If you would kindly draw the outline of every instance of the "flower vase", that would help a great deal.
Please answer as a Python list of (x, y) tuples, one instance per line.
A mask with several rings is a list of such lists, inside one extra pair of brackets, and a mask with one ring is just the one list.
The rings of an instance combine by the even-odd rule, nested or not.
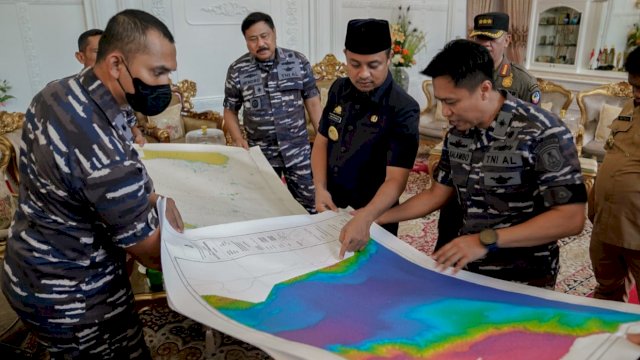
[(409, 85), (409, 75), (405, 67), (396, 66), (392, 66), (391, 69), (391, 73), (394, 80), (398, 85), (406, 91), (408, 91)]

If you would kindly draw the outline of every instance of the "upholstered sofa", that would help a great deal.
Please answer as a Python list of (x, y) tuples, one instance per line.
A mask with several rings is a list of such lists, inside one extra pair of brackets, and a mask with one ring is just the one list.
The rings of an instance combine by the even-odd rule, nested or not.
[(594, 157), (601, 161), (604, 157), (605, 152), (604, 145), (609, 134), (609, 126), (612, 121), (619, 113), (622, 107), (632, 96), (632, 88), (630, 84), (626, 82), (620, 82), (602, 85), (592, 89), (578, 92), (577, 97), (577, 102), (581, 115), (580, 121), (581, 125), (584, 129), (584, 135), (582, 141), (582, 155), (588, 157)]

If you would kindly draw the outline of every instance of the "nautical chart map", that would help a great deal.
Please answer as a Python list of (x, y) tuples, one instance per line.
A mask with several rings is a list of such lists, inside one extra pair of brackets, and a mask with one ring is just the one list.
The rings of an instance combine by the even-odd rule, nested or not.
[(147, 144), (139, 149), (144, 164), (153, 181), (157, 193), (174, 198), (188, 228), (278, 216), (297, 214), (306, 214), (305, 209), (294, 200), (283, 183), (277, 176), (258, 147), (252, 148), (248, 151), (241, 148), (217, 145), (175, 144)]
[(351, 218), (348, 213), (327, 212), (317, 215), (297, 215), (201, 228), (179, 234), (163, 224), (162, 262), (169, 302), (175, 310), (202, 323), (258, 346), (278, 358), (311, 359), (470, 359), (636, 359), (640, 353), (640, 348), (626, 341), (623, 336), (626, 331), (640, 332), (640, 310), (637, 306), (578, 297), (502, 281), (464, 272), (454, 276), (436, 271), (432, 259), (399, 240), (375, 224), (372, 228), (372, 239), (366, 249), (340, 261), (335, 257), (339, 249), (338, 236), (341, 226)]

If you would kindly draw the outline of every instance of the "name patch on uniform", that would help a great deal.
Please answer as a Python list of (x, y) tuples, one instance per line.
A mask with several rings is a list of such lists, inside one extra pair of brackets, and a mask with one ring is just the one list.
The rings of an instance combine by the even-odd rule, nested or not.
[(501, 167), (514, 167), (522, 165), (522, 160), (519, 154), (515, 153), (505, 152), (490, 152), (485, 155), (483, 163), (486, 165)]
[(255, 72), (240, 74), (239, 78), (241, 86), (246, 87), (248, 86), (259, 85), (261, 84), (261, 76), (260, 72), (256, 71)]
[(484, 181), (485, 185), (494, 186), (500, 186), (517, 185), (521, 184), (521, 178), (519, 172), (486, 172), (484, 175)]
[(631, 121), (632, 117), (631, 116), (619, 115), (617, 119), (617, 120), (624, 121), (628, 122)]
[(332, 112), (328, 114), (328, 116), (330, 120), (337, 123), (341, 123), (342, 119), (342, 117)]
[(278, 76), (279, 80), (285, 80), (289, 79), (300, 78), (301, 74), (300, 63), (297, 58), (293, 58), (286, 61), (280, 63), (277, 67)]
[(463, 151), (454, 149), (449, 149), (449, 156), (450, 160), (456, 162), (466, 164), (470, 164), (471, 160), (471, 152), (467, 151)]
[(336, 106), (332, 112), (330, 112), (328, 116), (330, 120), (339, 124), (342, 120), (342, 108), (339, 104), (338, 106)]

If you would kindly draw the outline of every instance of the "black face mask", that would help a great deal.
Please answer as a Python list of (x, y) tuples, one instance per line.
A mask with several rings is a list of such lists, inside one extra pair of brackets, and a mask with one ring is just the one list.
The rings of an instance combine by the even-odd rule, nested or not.
[(134, 78), (123, 59), (123, 63), (132, 80), (135, 92), (132, 94), (125, 91), (118, 78), (118, 82), (125, 93), (126, 99), (130, 106), (136, 111), (148, 116), (153, 116), (162, 112), (167, 108), (171, 101), (172, 95), (170, 84), (152, 86), (145, 83), (140, 78)]

